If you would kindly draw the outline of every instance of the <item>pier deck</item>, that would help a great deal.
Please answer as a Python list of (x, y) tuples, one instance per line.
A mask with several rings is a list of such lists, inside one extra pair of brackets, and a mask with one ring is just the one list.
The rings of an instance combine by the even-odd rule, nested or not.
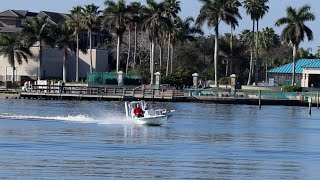
[(141, 99), (155, 101), (174, 101), (174, 102), (187, 100), (182, 91), (173, 90), (169, 90), (143, 89), (139, 89), (120, 87), (113, 88), (107, 87), (97, 87), (75, 86), (57, 86), (39, 85), (37, 86), (33, 86), (30, 91), (24, 92), (20, 92), (20, 98), (41, 99), (54, 99), (81, 100), (104, 100), (106, 101), (111, 100), (119, 100), (123, 101), (130, 100), (139, 100)]
[[(0, 90), (0, 97), (7, 98), (39, 99), (52, 100), (87, 100), (110, 101), (130, 101), (137, 100), (156, 101), (163, 102), (161, 101), (175, 102), (192, 102), (224, 104), (236, 104), (259, 105), (259, 100), (256, 96), (245, 95), (240, 93), (235, 97), (225, 95), (229, 92), (213, 92), (217, 93), (210, 96), (198, 95), (192, 95), (192, 94), (177, 90), (159, 89), (161, 90), (151, 89), (125, 88), (126, 87), (98, 87), (76, 86), (63, 86), (35, 85), (26, 92), (21, 92), (17, 90)], [(297, 106), (308, 106), (308, 104), (305, 100), (276, 98), (278, 99), (265, 97), (260, 100), (261, 105), (274, 105)], [(312, 106), (319, 106), (318, 101), (313, 101)]]

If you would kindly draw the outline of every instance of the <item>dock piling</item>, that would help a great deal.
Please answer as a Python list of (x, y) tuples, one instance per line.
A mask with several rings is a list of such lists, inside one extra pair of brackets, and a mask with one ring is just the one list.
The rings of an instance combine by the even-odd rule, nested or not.
[(317, 92), (317, 109), (319, 109), (319, 92)]
[(312, 113), (312, 103), (309, 103), (309, 115), (313, 114)]
[(261, 111), (261, 90), (259, 90), (259, 108)]

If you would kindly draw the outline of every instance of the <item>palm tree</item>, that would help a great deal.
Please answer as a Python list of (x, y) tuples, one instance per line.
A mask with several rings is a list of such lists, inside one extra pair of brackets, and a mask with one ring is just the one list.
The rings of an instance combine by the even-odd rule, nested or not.
[[(175, 18), (176, 18), (178, 14), (181, 10), (180, 3), (180, 1), (174, 0), (166, 0), (164, 1), (165, 9), (165, 13), (166, 17), (170, 20), (171, 24), (169, 24), (168, 29), (168, 35), (167, 33), (168, 39), (168, 47), (167, 54), (168, 52), (167, 59), (166, 76), (168, 76), (169, 68), (169, 62), (171, 62), (171, 70), (172, 68), (172, 53), (170, 56), (170, 51), (172, 51), (173, 51), (172, 46), (172, 39), (171, 41), (172, 35), (171, 36), (172, 30), (172, 26), (174, 22), (173, 22)], [(171, 46), (171, 50), (170, 49)]]
[[(174, 26), (173, 24), (172, 30), (171, 37), (172, 35), (171, 42), (172, 46), (171, 49), (172, 51), (171, 56), (172, 56), (176, 45), (178, 42), (182, 43), (195, 41), (196, 39), (194, 35), (197, 34), (203, 35), (202, 34), (204, 33), (199, 28), (193, 27), (191, 25), (194, 21), (195, 20), (191, 17), (187, 17), (187, 18), (183, 20), (178, 16), (177, 16), (174, 21)], [(172, 74), (173, 70), (173, 57), (171, 57), (171, 67), (170, 71)]]
[(268, 28), (263, 28), (261, 33), (260, 40), (261, 49), (267, 51), (272, 48), (277, 47), (281, 44), (280, 36), (279, 35), (275, 33), (274, 29), (272, 28), (266, 27)]
[(182, 32), (182, 19), (178, 16), (174, 18), (173, 21), (172, 27), (170, 27), (169, 39), (169, 44), (171, 48), (168, 48), (168, 55), (170, 55), (170, 60), (171, 61), (167, 61), (167, 68), (169, 67), (168, 64), (168, 62), (170, 62), (170, 73), (173, 73), (173, 60), (174, 48), (176, 45), (179, 39)]
[(268, 80), (267, 74), (268, 66), (268, 60), (270, 56), (271, 55), (269, 51), (271, 48), (275, 48), (280, 46), (281, 44), (280, 36), (276, 34), (273, 28), (267, 28), (269, 27), (265, 28), (264, 28), (261, 33), (259, 43), (260, 41), (261, 48), (260, 48), (264, 53), (265, 51), (265, 82), (269, 81)]
[(238, 0), (229, 0), (228, 3), (229, 8), (232, 9), (232, 10), (235, 14), (236, 21), (233, 21), (233, 18), (229, 20), (227, 18), (227, 24), (231, 25), (230, 26), (230, 32), (231, 36), (230, 43), (230, 58), (231, 56), (230, 62), (228, 62), (230, 65), (230, 74), (233, 73), (233, 51), (234, 35), (233, 31), (235, 30), (236, 26), (238, 26), (238, 19), (242, 19), (242, 18), (239, 12), (239, 7), (241, 7), (242, 6), (240, 1)]
[(196, 25), (200, 27), (201, 26), (206, 22), (207, 22), (208, 27), (214, 27), (215, 39), (214, 61), (215, 69), (215, 86), (218, 87), (218, 66), (217, 68), (218, 63), (219, 43), (218, 44), (219, 34), (219, 26), (221, 21), (228, 22), (233, 21), (231, 22), (235, 22), (237, 21), (236, 17), (239, 15), (228, 5), (229, 0), (198, 0), (203, 4), (201, 8), (200, 13), (196, 20)]
[(158, 36), (157, 43), (159, 46), (159, 68), (161, 72), (162, 69), (162, 65), (163, 51), (163, 47), (164, 45), (167, 32), (167, 27), (166, 25), (162, 25), (159, 30)]
[[(222, 36), (219, 42), (220, 55), (223, 59), (222, 64), (223, 62), (226, 66), (226, 70), (225, 73), (226, 77), (227, 77), (230, 71), (229, 70), (229, 66), (228, 62), (233, 62), (232, 61), (232, 59), (235, 59), (239, 61), (234, 65), (238, 66), (242, 66), (240, 70), (240, 68), (235, 69), (237, 72), (242, 71), (242, 69), (245, 69), (245, 66), (239, 62), (241, 61), (244, 49), (248, 49), (246, 45), (242, 43), (241, 39), (238, 39), (237, 36), (232, 37), (232, 35), (228, 33), (227, 33), (223, 36)], [(249, 44), (251, 41), (251, 31), (248, 30), (249, 38)], [(241, 38), (245, 38), (241, 35), (243, 34), (240, 34)], [(234, 47), (230, 48), (231, 44)], [(231, 41), (234, 41), (232, 44)], [(231, 54), (231, 50), (233, 51)], [(230, 64), (231, 67), (231, 63)]]
[(98, 10), (99, 8), (100, 7), (93, 4), (89, 4), (91, 5), (85, 5), (85, 8), (81, 9), (83, 10), (83, 26), (87, 29), (89, 38), (90, 59), (90, 73), (94, 72), (93, 71), (92, 62), (93, 64), (92, 57), (92, 32), (93, 28), (97, 26), (99, 23), (99, 16), (101, 12), (102, 11)]
[[(134, 9), (137, 8), (141, 8), (141, 3), (133, 2), (131, 4), (127, 6), (127, 10), (124, 16), (125, 16), (125, 25), (127, 26), (128, 34), (128, 50), (126, 64), (126, 73), (128, 73), (129, 64), (131, 53), (131, 33), (133, 30), (134, 28), (135, 32), (135, 45), (136, 47), (136, 37), (137, 29), (136, 31), (137, 25), (137, 21), (139, 17), (138, 18), (137, 14), (139, 11), (139, 9)], [(135, 58), (136, 48), (135, 48), (134, 57)], [(134, 61), (135, 64), (135, 59)]]
[(4, 34), (0, 36), (0, 54), (4, 56), (6, 58), (8, 58), (8, 61), (12, 68), (12, 83), (16, 82), (15, 81), (15, 73), (14, 75), (15, 69), (15, 62), (17, 61), (20, 66), (22, 64), (22, 60), (25, 60), (28, 64), (28, 58), (33, 56), (33, 55), (30, 50), (30, 46), (31, 47), (33, 43), (31, 42), (25, 37), (20, 34), (16, 33), (17, 34), (7, 35), (9, 34)]
[(76, 45), (77, 43), (73, 35), (74, 32), (70, 29), (69, 28), (66, 23), (60, 23), (62, 24), (58, 24), (58, 26), (54, 28), (54, 30), (52, 33), (53, 37), (55, 37), (55, 45), (58, 46), (59, 50), (63, 50), (63, 82), (67, 82), (66, 76), (67, 78), (67, 72), (66, 65), (68, 57), (68, 50), (72, 50), (74, 53), (76, 50)]
[(128, 10), (130, 14), (131, 19), (134, 24), (134, 44), (133, 61), (133, 69), (134, 69), (136, 64), (137, 46), (137, 40), (138, 42), (137, 35), (138, 25), (142, 23), (144, 16), (143, 18), (143, 14), (145, 10), (145, 6), (141, 5), (141, 3), (139, 2), (133, 2), (128, 6)]
[(151, 44), (151, 48), (150, 55), (151, 55), (150, 60), (150, 69), (151, 77), (150, 84), (154, 84), (154, 60), (155, 48), (157, 40), (159, 34), (159, 30), (164, 24), (168, 24), (168, 22), (166, 18), (165, 18), (163, 14), (164, 10), (164, 3), (162, 2), (158, 3), (154, 0), (147, 0), (146, 17), (144, 21), (143, 28), (144, 30), (148, 31), (149, 36)]
[(24, 25), (22, 32), (23, 35), (29, 37), (31, 41), (35, 43), (38, 42), (39, 44), (38, 55), (39, 53), (38, 70), (38, 80), (41, 80), (42, 78), (42, 53), (43, 43), (52, 45), (53, 41), (52, 37), (49, 36), (50, 26), (49, 22), (47, 17), (41, 18), (36, 17), (31, 20), (32, 21), (27, 21)]
[(70, 19), (67, 20), (67, 23), (70, 29), (71, 29), (74, 31), (74, 35), (76, 36), (77, 49), (76, 50), (76, 76), (75, 81), (78, 82), (79, 80), (79, 33), (82, 28), (82, 24), (83, 14), (82, 7), (80, 6), (75, 6), (71, 11)]
[[(258, 63), (259, 65), (258, 58), (258, 51), (259, 45), (258, 47), (259, 41), (259, 20), (263, 18), (267, 11), (268, 13), (269, 7), (265, 4), (269, 1), (267, 0), (245, 0), (244, 3), (244, 8), (246, 9), (246, 13), (251, 16), (251, 19), (253, 23), (252, 32), (252, 41), (254, 42), (254, 37), (255, 25), (255, 21), (256, 23), (257, 28), (256, 39), (256, 63), (255, 72), (256, 70), (255, 77), (255, 81), (257, 84), (258, 78)], [(251, 74), (253, 71), (253, 61), (254, 47), (254, 43), (251, 44), (251, 56), (250, 67), (251, 67), (248, 79), (248, 86), (251, 82)]]
[(120, 71), (119, 70), (120, 60), (120, 46), (122, 42), (122, 38), (125, 31), (126, 31), (125, 22), (125, 14), (127, 11), (126, 1), (124, 0), (119, 0), (117, 3), (112, 0), (106, 0), (105, 3), (106, 9), (104, 10), (105, 18), (106, 18), (105, 21), (109, 24), (113, 25), (116, 31), (117, 39), (117, 55), (116, 72)]
[(292, 85), (294, 85), (295, 81), (295, 63), (297, 56), (297, 51), (301, 42), (304, 41), (306, 35), (309, 41), (313, 40), (313, 33), (311, 29), (307, 26), (306, 27), (305, 22), (312, 21), (314, 21), (316, 18), (314, 14), (310, 12), (311, 7), (308, 5), (304, 5), (298, 9), (296, 9), (292, 7), (291, 6), (287, 7), (286, 12), (287, 13), (286, 17), (282, 17), (275, 22), (276, 26), (280, 26), (285, 25), (285, 26), (281, 34), (281, 38), (286, 42), (292, 44), (293, 48), (293, 57), (292, 78)]

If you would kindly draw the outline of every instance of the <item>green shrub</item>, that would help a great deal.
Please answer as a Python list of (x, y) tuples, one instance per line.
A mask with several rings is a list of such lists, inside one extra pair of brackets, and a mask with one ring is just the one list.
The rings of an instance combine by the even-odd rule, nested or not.
[(124, 78), (124, 84), (127, 85), (141, 85), (141, 80), (140, 79), (136, 79)]
[(219, 84), (230, 84), (231, 80), (231, 78), (229, 77), (223, 77), (219, 79)]
[(118, 83), (117, 79), (106, 79), (105, 82), (106, 85), (117, 85)]
[(282, 91), (289, 92), (302, 92), (302, 87), (300, 86), (282, 86)]

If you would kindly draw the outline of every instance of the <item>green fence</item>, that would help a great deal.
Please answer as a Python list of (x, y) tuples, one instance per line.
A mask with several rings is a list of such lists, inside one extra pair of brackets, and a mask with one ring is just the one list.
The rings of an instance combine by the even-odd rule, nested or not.
[[(290, 80), (284, 80), (283, 85), (287, 86), (291, 86), (291, 82), (293, 81)], [(301, 81), (298, 81), (295, 83), (297, 86), (301, 86)]]
[[(92, 73), (88, 72), (87, 75), (87, 81), (89, 85), (117, 85), (118, 83), (118, 74), (116, 73), (95, 72)], [(128, 74), (123, 74), (123, 80), (125, 85), (139, 85), (141, 81), (142, 77), (138, 75)]]

